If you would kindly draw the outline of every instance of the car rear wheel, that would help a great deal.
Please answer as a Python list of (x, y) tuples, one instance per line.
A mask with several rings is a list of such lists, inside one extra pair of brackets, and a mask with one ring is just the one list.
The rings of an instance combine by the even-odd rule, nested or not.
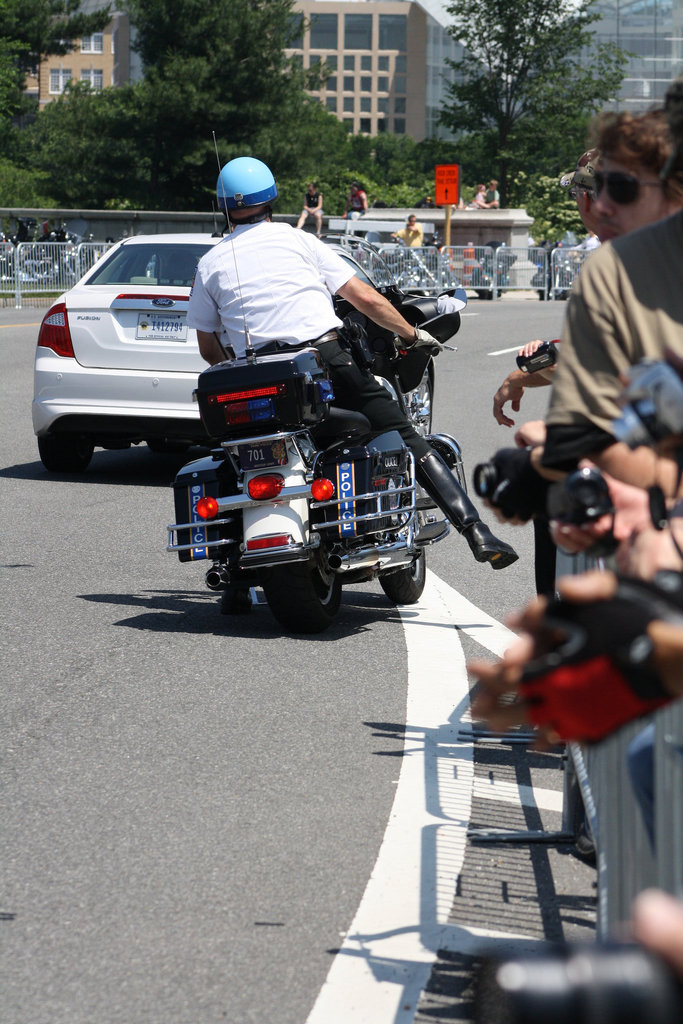
[(94, 444), (86, 437), (75, 435), (48, 435), (38, 438), (38, 445), (41, 461), (47, 470), (53, 472), (82, 472), (89, 466), (94, 450)]
[(146, 441), (147, 446), (154, 454), (174, 454), (187, 452), (190, 446), (188, 443), (181, 441), (176, 441), (164, 438), (148, 438)]

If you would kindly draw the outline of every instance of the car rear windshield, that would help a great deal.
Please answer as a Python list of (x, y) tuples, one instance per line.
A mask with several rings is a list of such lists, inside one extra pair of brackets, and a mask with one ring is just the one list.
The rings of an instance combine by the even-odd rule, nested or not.
[(199, 260), (212, 246), (208, 243), (150, 244), (124, 245), (98, 263), (95, 272), (85, 283), (90, 286), (102, 284), (191, 287)]

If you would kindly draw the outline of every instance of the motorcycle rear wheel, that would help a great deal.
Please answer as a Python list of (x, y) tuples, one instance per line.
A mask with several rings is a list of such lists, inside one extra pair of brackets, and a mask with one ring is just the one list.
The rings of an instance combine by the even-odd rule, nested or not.
[(341, 601), (341, 580), (337, 574), (323, 570), (316, 559), (308, 563), (294, 563), (273, 567), (262, 584), (270, 610), (279, 623), (293, 633), (313, 634), (323, 632), (332, 623), (338, 612)]
[(426, 580), (426, 553), (422, 551), (412, 566), (389, 573), (385, 575), (380, 575), (379, 579), (380, 585), (386, 596), (396, 605), (413, 604), (419, 600), (423, 592)]

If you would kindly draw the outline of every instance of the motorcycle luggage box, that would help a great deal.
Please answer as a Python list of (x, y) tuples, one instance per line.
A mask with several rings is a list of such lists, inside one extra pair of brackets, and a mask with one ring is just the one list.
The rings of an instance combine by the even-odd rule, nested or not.
[[(408, 484), (409, 452), (397, 431), (389, 431), (376, 437), (365, 444), (352, 444), (342, 442), (325, 452), (322, 462), (322, 474), (335, 484), (336, 503), (325, 509), (325, 522), (342, 521), (336, 528), (339, 538), (348, 539), (390, 528), (392, 524), (392, 513), (409, 502), (408, 496), (395, 494), (395, 488)], [(358, 495), (382, 495), (379, 509), (375, 499), (358, 500)], [(362, 516), (375, 516), (363, 521)]]
[(250, 363), (244, 358), (215, 365), (200, 373), (196, 392), (201, 418), (209, 434), (216, 438), (230, 438), (314, 425), (322, 421), (327, 414), (329, 402), (333, 396), (327, 372), (317, 349), (311, 347), (292, 351), (283, 350), (262, 356)]

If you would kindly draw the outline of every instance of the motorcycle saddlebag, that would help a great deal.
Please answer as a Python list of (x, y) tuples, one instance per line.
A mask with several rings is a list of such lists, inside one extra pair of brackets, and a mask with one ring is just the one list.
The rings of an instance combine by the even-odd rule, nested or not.
[(334, 397), (327, 373), (317, 348), (306, 348), (289, 352), (285, 350), (258, 357), (251, 363), (244, 358), (215, 365), (200, 373), (196, 392), (201, 418), (208, 433), (215, 438), (230, 438), (314, 425), (322, 421), (327, 414), (329, 401)]
[(179, 524), (191, 524), (191, 529), (177, 530), (177, 542), (179, 546), (192, 545), (186, 550), (177, 551), (180, 562), (217, 557), (214, 551), (210, 551), (210, 543), (220, 541), (220, 528), (212, 525), (198, 515), (196, 509), (199, 499), (205, 496), (217, 497), (228, 492), (229, 488), (222, 484), (219, 474), (219, 467), (225, 464), (210, 457), (205, 457), (188, 464), (179, 471), (174, 481), (175, 522)]
[[(347, 441), (336, 445), (324, 453), (322, 464), (322, 474), (334, 483), (336, 500), (324, 510), (325, 522), (339, 524), (330, 527), (326, 534), (348, 539), (388, 529), (394, 524), (394, 517), (399, 508), (409, 506), (411, 502), (409, 493), (396, 493), (396, 489), (409, 484), (409, 453), (401, 437), (396, 431), (389, 431), (364, 444), (350, 445)], [(371, 495), (370, 499), (360, 499), (360, 495)], [(378, 504), (377, 495), (381, 496)]]

